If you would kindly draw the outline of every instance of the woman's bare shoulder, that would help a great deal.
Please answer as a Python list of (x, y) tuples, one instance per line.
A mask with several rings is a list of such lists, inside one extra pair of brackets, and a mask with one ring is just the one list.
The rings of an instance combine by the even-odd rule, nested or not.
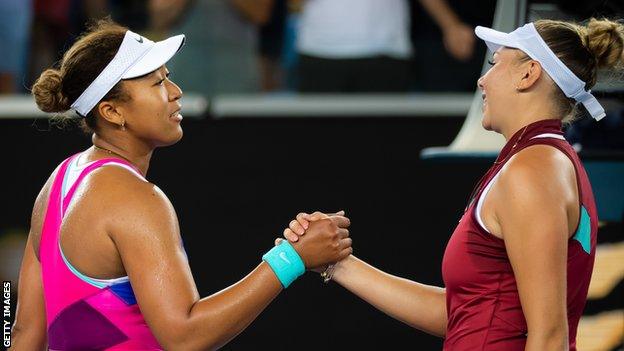
[(572, 201), (576, 186), (576, 175), (572, 161), (561, 150), (548, 145), (534, 145), (522, 150), (512, 157), (503, 168), (498, 182), (508, 196), (517, 199), (525, 199), (533, 202), (546, 203), (547, 198), (556, 201)]
[(85, 190), (92, 199), (91, 204), (96, 207), (93, 209), (107, 215), (109, 227), (118, 228), (122, 227), (126, 228), (146, 225), (150, 222), (166, 219), (177, 226), (177, 219), (173, 206), (163, 191), (156, 185), (142, 178), (125, 168), (113, 166), (106, 166), (95, 170), (85, 186)]
[(45, 214), (47, 210), (47, 206), (50, 190), (60, 168), (60, 164), (50, 175), (39, 192), (35, 200), (31, 216), (29, 235), (31, 237), (36, 257), (39, 258), (39, 247), (41, 236), (41, 231)]
[(521, 180), (529, 182), (548, 183), (556, 183), (570, 175), (574, 176), (574, 166), (571, 160), (560, 150), (552, 146), (539, 144), (525, 148), (512, 157), (503, 169), (501, 175), (510, 178), (522, 178), (516, 180)]

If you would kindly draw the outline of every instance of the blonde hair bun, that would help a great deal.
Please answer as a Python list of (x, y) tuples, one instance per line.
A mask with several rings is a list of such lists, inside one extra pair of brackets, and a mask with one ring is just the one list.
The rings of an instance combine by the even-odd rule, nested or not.
[(598, 67), (603, 68), (613, 68), (622, 66), (624, 59), (624, 25), (618, 22), (605, 19), (599, 20), (592, 17), (586, 27), (587, 33), (587, 41), (586, 45), (596, 58)]

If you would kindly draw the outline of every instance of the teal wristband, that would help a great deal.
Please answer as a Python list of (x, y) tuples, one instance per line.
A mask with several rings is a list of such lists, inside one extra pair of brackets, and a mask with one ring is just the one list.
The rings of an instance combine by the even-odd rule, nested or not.
[(290, 243), (286, 239), (278, 245), (274, 247), (262, 257), (263, 261), (267, 262), (278, 278), (284, 288), (287, 288), (292, 282), (305, 273), (305, 266), (303, 261)]

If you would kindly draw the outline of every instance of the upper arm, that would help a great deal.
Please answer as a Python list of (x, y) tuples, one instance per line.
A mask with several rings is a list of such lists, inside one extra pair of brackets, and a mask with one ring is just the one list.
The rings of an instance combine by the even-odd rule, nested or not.
[(572, 198), (567, 176), (572, 166), (571, 162), (556, 149), (545, 146), (534, 146), (519, 153), (507, 164), (497, 183), (496, 205), (494, 210), (497, 221), (501, 227), (506, 248), (514, 273), (524, 314), (530, 332), (545, 331), (565, 326), (567, 322), (566, 297), (567, 246), (568, 238), (568, 228), (567, 207)]
[(43, 220), (45, 216), (48, 194), (51, 183), (57, 170), (50, 177), (38, 195), (33, 208), (30, 229), (19, 274), (18, 289), (18, 298), (15, 321), (13, 331), (13, 345), (14, 349), (34, 350), (39, 349), (44, 349), (46, 340), (46, 319), (44, 295), (41, 274), (41, 267), (38, 256), (38, 251)]
[(126, 179), (121, 181), (122, 193), (113, 195), (111, 207), (115, 209), (107, 228), (109, 234), (115, 243), (132, 286), (139, 306), (144, 317), (157, 339), (162, 343), (168, 338), (183, 334), (184, 321), (193, 305), (199, 297), (181, 241), (176, 214), (171, 204), (162, 191), (152, 184), (143, 182), (124, 170), (111, 170), (111, 172), (119, 172), (117, 179)]
[(20, 271), (18, 287), (18, 299), (15, 322), (13, 332), (13, 345), (15, 349), (32, 350), (43, 350), (46, 339), (46, 321), (44, 297), (41, 276), (41, 267), (33, 248), (31, 236), (29, 234)]

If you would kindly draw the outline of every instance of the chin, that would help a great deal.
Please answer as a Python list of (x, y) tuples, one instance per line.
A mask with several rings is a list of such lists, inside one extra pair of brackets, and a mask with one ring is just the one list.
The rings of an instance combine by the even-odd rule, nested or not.
[(177, 133), (176, 137), (167, 145), (173, 145), (177, 143), (181, 140), (183, 136), (183, 132), (181, 128), (180, 127), (179, 133)]
[(490, 118), (486, 115), (484, 114), (482, 118), (481, 124), (484, 129), (488, 131), (489, 131), (493, 130), (492, 127)]
[(181, 128), (180, 128), (178, 132), (174, 135), (166, 139), (164, 139), (157, 143), (157, 147), (163, 147), (170, 146), (175, 144), (181, 140), (183, 136), (183, 132)]

